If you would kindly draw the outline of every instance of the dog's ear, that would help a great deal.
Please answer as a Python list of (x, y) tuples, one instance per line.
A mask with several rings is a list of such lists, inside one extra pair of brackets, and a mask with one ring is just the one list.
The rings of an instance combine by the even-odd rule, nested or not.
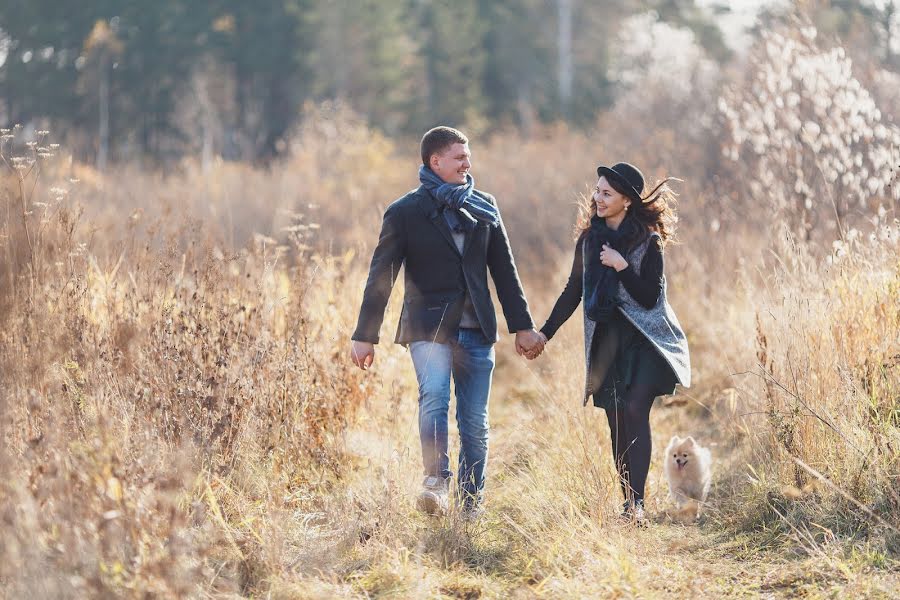
[(695, 446), (696, 444), (696, 442), (692, 436), (688, 436), (686, 439), (687, 444), (690, 446)]
[(680, 443), (681, 443), (682, 439), (678, 435), (674, 435), (671, 439), (670, 441), (670, 445), (676, 445)]

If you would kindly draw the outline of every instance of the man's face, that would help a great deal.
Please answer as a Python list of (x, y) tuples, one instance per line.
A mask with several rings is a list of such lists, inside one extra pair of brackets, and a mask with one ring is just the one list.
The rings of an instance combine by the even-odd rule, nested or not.
[(471, 153), (467, 144), (458, 143), (454, 143), (441, 152), (433, 154), (430, 159), (430, 167), (444, 182), (454, 184), (466, 184), (466, 176), (471, 166)]

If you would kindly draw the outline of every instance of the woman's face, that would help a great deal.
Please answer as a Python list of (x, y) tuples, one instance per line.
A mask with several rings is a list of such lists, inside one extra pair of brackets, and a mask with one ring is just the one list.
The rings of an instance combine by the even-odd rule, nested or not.
[(619, 217), (631, 203), (631, 199), (613, 189), (605, 177), (600, 177), (596, 185), (592, 196), (597, 216), (606, 219)]

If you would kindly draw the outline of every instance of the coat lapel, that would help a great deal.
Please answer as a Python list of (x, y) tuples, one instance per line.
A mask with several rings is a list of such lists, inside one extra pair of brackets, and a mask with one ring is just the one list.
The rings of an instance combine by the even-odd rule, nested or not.
[[(475, 237), (479, 235), (485, 235), (485, 231), (489, 236), (490, 225), (485, 226), (482, 222), (476, 222), (474, 227), (466, 231), (464, 243), (462, 253), (464, 257)], [(477, 190), (474, 191), (476, 195), (483, 200), (487, 201), (487, 198)]]
[(470, 229), (466, 229), (463, 247), (461, 254), (464, 256), (468, 250), (474, 238), (478, 233), (481, 228), (477, 223), (476, 226)]
[[(432, 222), (453, 250), (459, 255), (460, 252), (453, 239), (449, 226), (443, 216), (438, 209), (437, 201), (431, 195), (424, 187), (419, 187), (420, 202), (420, 206), (425, 214)], [(468, 244), (468, 239), (472, 235), (467, 233), (466, 244)]]

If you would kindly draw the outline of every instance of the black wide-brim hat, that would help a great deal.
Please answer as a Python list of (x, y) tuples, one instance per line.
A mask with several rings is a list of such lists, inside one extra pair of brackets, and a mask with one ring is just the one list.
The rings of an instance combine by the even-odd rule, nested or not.
[(627, 195), (637, 202), (641, 202), (644, 188), (644, 178), (640, 170), (632, 164), (621, 162), (610, 167), (602, 166), (597, 166), (597, 171), (598, 177), (605, 177), (608, 179), (614, 179), (624, 188)]

